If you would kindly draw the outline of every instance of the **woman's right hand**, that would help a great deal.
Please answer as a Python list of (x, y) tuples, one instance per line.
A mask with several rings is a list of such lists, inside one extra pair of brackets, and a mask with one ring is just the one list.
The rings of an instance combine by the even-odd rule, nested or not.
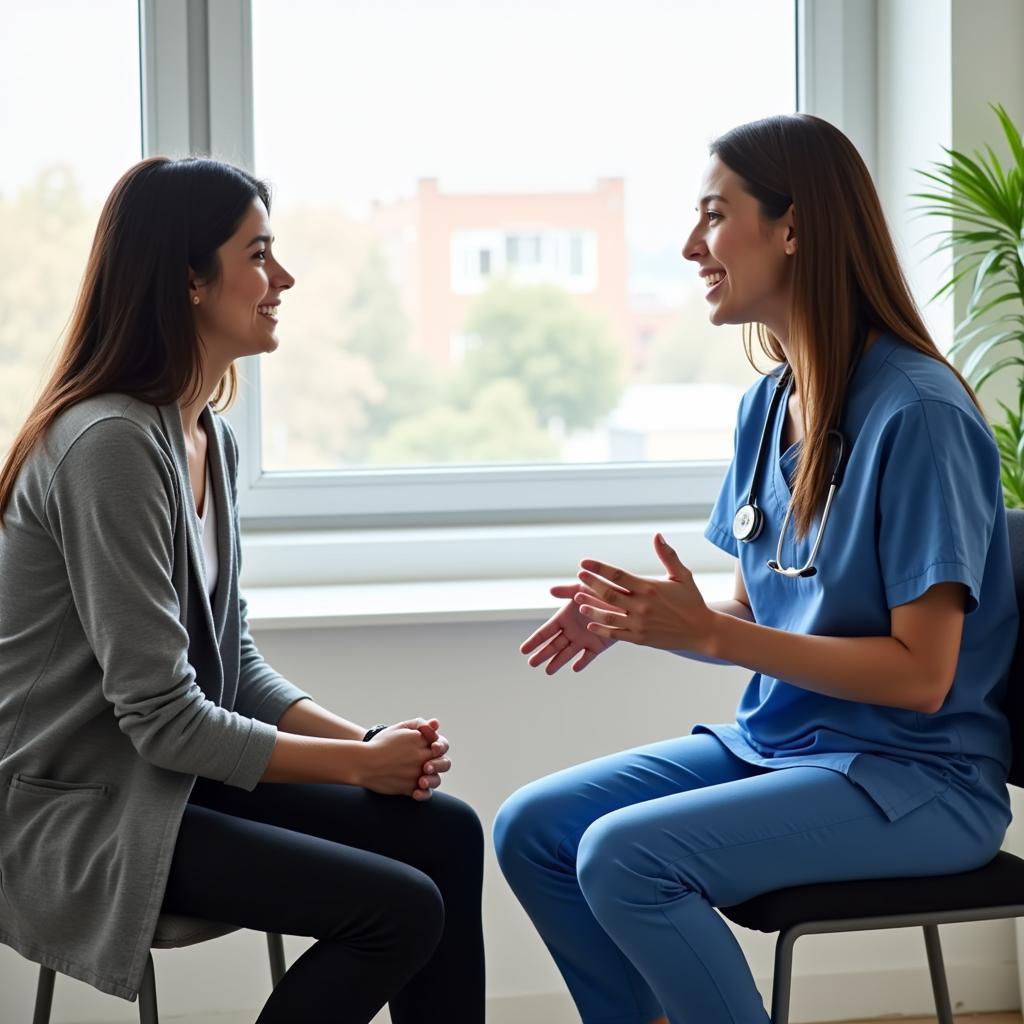
[(589, 622), (573, 599), (578, 592), (588, 594), (588, 605), (615, 612), (619, 610), (593, 596), (589, 589), (580, 584), (554, 586), (549, 590), (553, 596), (567, 599), (567, 603), (521, 645), (520, 650), (523, 655), (533, 654), (527, 661), (532, 668), (548, 663), (544, 671), (549, 675), (553, 674), (574, 658), (573, 671), (579, 672), (616, 641), (598, 636), (586, 628)]
[(425, 733), (430, 734), (428, 721), (424, 719), (413, 719), (390, 726), (376, 735), (371, 741), (365, 744), (359, 782), (364, 787), (374, 792), (387, 795), (411, 795), (420, 800), (429, 798), (431, 790), (419, 788), (425, 765), (432, 757), (432, 744)]

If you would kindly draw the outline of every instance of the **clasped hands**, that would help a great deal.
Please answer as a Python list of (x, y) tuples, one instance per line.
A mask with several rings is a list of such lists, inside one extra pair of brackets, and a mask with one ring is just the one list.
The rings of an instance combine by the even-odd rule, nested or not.
[[(415, 718), (391, 725), (376, 735), (366, 745), (366, 753), (371, 762), (367, 770), (369, 788), (381, 793), (411, 795), (414, 800), (423, 801), (430, 799), (433, 790), (440, 786), (442, 774), (450, 769), (452, 761), (446, 756), (450, 748), (446, 738), (439, 733), (440, 722), (436, 719)], [(415, 779), (411, 792), (408, 784)]]
[(689, 570), (680, 560), (659, 532), (654, 539), (655, 552), (667, 571), (665, 579), (648, 579), (599, 561), (584, 559), (580, 564), (579, 583), (552, 587), (551, 594), (569, 601), (521, 645), (521, 653), (531, 655), (527, 663), (532, 667), (544, 666), (550, 676), (570, 662), (574, 671), (581, 671), (617, 640), (663, 649), (684, 650), (705, 654), (715, 614), (706, 604)]

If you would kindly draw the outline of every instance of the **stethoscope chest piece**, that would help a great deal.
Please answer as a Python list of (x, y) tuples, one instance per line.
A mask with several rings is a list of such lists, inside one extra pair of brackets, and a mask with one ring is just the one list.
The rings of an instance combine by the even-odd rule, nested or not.
[(764, 515), (760, 508), (749, 502), (741, 506), (735, 514), (732, 525), (732, 532), (735, 539), (744, 542), (750, 542), (756, 539), (761, 533), (764, 523)]

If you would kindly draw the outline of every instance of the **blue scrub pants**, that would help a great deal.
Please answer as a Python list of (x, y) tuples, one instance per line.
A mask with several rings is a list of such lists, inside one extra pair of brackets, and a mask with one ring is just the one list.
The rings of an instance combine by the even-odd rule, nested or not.
[(672, 1024), (767, 1024), (769, 1019), (748, 966), (729, 927), (715, 910), (779, 887), (831, 880), (936, 874), (974, 869), (995, 856), (1005, 831), (1006, 815), (959, 784), (893, 823), (870, 797), (841, 773), (820, 767), (760, 768), (740, 760), (711, 735), (699, 734), (653, 744), (570, 768), (530, 784), (512, 795), (500, 809), (494, 828), (495, 848), (504, 874), (553, 956), (586, 1024), (645, 1024), (664, 1013)]

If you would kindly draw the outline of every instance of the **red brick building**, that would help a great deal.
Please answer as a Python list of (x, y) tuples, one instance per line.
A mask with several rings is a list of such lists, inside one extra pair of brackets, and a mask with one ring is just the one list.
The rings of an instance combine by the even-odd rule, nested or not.
[(465, 343), (463, 327), (470, 304), (499, 275), (517, 283), (553, 283), (578, 297), (581, 306), (604, 317), (625, 349), (630, 343), (623, 179), (600, 179), (592, 191), (565, 193), (458, 194), (441, 192), (435, 179), (420, 179), (414, 198), (374, 207), (371, 229), (382, 245), (410, 317), (414, 346), (430, 354), (438, 363), (446, 365), (461, 358)]

